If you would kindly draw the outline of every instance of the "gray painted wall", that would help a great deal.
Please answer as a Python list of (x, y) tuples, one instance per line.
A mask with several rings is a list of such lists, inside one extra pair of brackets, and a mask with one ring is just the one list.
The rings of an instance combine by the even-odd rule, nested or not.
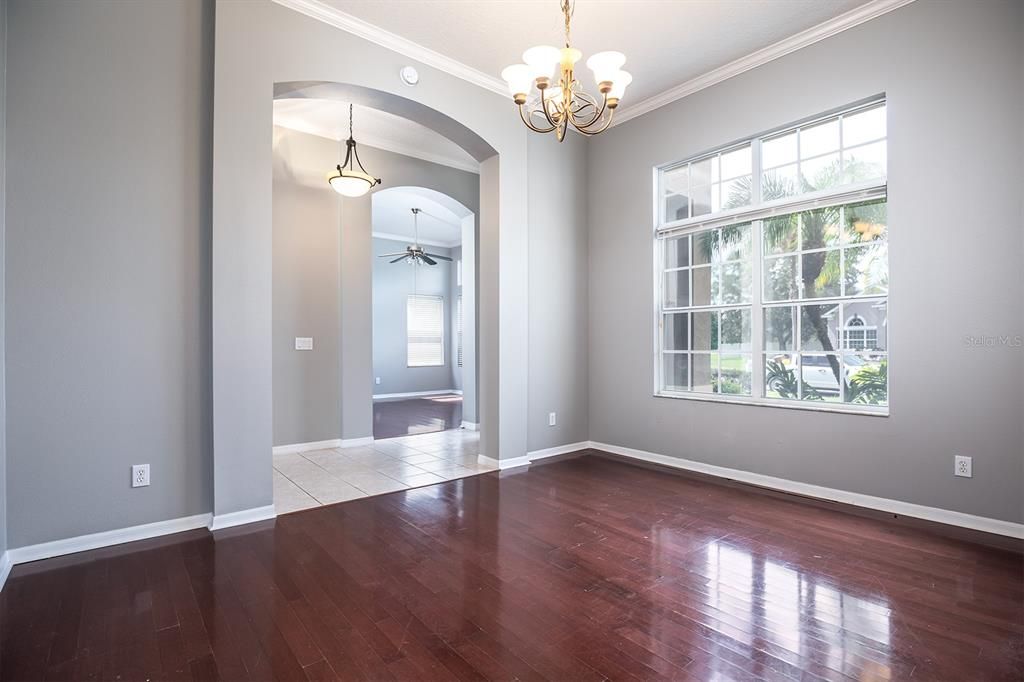
[[(1024, 334), (1021, 180), (1024, 61), (1021, 34), (1024, 4), (994, 1), (983, 3), (917, 2), (616, 127), (592, 142), (590, 157), (590, 437), (595, 440), (835, 488), (1017, 522), (1024, 520), (1024, 349), (1007, 347), (971, 348), (964, 336)], [(888, 96), (889, 154), (891, 416), (885, 419), (652, 397), (652, 167), (880, 93)], [(974, 479), (953, 477), (953, 454), (974, 456)]]
[[(8, 5), (6, 197), (6, 341), (8, 537), (12, 547), (203, 513), (211, 510), (210, 267), (211, 142), (213, 4), (205, 3), (38, 2), (15, 0)], [(131, 464), (150, 463), (152, 486), (130, 488)]]
[[(377, 255), (403, 251), (409, 242), (373, 238), (372, 283), (373, 311), (373, 376), (381, 378), (381, 383), (373, 386), (374, 394), (388, 394), (453, 389), (453, 376), (450, 350), (455, 346), (451, 318), (454, 302), (451, 285), (454, 267), (445, 261), (438, 261), (436, 266), (414, 268), (403, 263), (392, 264)], [(443, 297), (445, 320), (444, 330), (445, 364), (437, 367), (407, 367), (407, 320), (406, 309), (407, 297), (413, 293)], [(429, 246), (429, 252), (450, 256), (451, 249)]]
[[(585, 184), (587, 173), (587, 139), (571, 132), (561, 144), (552, 136), (531, 135), (528, 139), (529, 169), (530, 311), (528, 360), (529, 382), (529, 411), (528, 450), (532, 451), (588, 440), (588, 269), (587, 234), (588, 209)], [(549, 412), (556, 412), (556, 427), (547, 426)]]
[[(324, 180), (324, 171), (337, 162), (338, 144), (323, 138), (274, 128), (273, 239), (273, 373), (274, 445), (282, 445), (336, 439), (341, 435), (340, 388), (340, 321), (341, 200)], [(314, 338), (313, 351), (295, 351), (296, 336)]]
[(5, 375), (5, 320), (6, 322), (4, 287), (5, 258), (6, 154), (6, 54), (7, 39), (6, 32), (7, 0), (0, 0), (0, 558), (7, 549), (7, 496), (6, 473), (6, 404)]

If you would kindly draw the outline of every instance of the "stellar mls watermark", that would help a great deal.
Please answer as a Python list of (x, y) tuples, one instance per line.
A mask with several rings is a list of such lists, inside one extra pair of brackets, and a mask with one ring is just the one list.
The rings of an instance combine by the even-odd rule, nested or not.
[(967, 347), (974, 348), (995, 348), (999, 347), (1012, 348), (1024, 348), (1024, 335), (968, 335), (964, 337), (964, 343)]

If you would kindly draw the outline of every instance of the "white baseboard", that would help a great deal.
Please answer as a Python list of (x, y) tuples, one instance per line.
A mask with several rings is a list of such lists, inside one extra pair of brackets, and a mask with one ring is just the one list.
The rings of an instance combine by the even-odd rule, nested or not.
[(536, 451), (532, 451), (527, 454), (527, 457), (530, 462), (587, 449), (591, 447), (590, 441), (582, 441), (580, 442), (557, 446)]
[(1020, 539), (1024, 539), (1024, 524), (989, 518), (943, 509), (820, 486), (703, 463), (600, 442), (591, 441), (589, 447), (621, 456), (737, 481), (771, 489), (829, 501), (833, 501), (904, 516)]
[(382, 394), (374, 394), (372, 399), (408, 398), (425, 397), (441, 395), (448, 395), (453, 394), (462, 395), (462, 391), (451, 389), (433, 390), (413, 392)]
[(230, 513), (212, 516), (208, 526), (209, 530), (214, 531), (241, 525), (274, 518), (276, 517), (275, 506), (273, 504), (265, 506)]
[(524, 456), (513, 458), (496, 459), (482, 455), (478, 455), (478, 463), (495, 467), (499, 470), (505, 470), (528, 465), (530, 462), (529, 456)]
[(366, 437), (347, 439), (343, 439), (339, 441), (339, 446), (335, 447), (347, 448), (371, 445), (375, 442), (373, 436)]
[(116, 545), (205, 527), (210, 523), (211, 514), (201, 514), (192, 516), (80, 536), (11, 549), (6, 553), (11, 564), (18, 564)]
[(465, 430), (472, 431), (479, 431), (479, 423), (475, 423), (466, 421), (461, 421), (461, 428)]
[(13, 565), (8, 551), (5, 551), (0, 557), (0, 590), (1, 592)]
[(277, 446), (272, 447), (272, 451), (273, 455), (305, 452), (310, 451), (342, 447), (342, 439), (332, 439), (328, 440)]

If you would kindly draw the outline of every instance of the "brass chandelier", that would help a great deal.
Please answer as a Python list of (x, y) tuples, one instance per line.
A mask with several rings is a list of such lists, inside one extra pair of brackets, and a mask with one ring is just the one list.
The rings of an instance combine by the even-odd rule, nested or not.
[[(525, 125), (535, 132), (544, 133), (555, 132), (557, 139), (562, 142), (569, 125), (585, 135), (595, 135), (607, 129), (611, 123), (614, 112), (626, 88), (632, 82), (632, 75), (620, 69), (627, 59), (622, 53), (613, 51), (599, 52), (589, 58), (586, 64), (593, 72), (602, 99), (599, 105), (597, 99), (584, 91), (574, 74), (574, 66), (582, 57), (582, 52), (570, 46), (570, 20), (574, 10), (570, 0), (561, 0), (561, 7), (564, 17), (565, 46), (562, 50), (551, 46), (536, 46), (523, 52), (523, 64), (512, 65), (503, 70), (501, 76), (506, 81)], [(535, 108), (531, 109), (526, 100), (534, 85), (540, 93)], [(551, 84), (558, 68), (556, 85)]]

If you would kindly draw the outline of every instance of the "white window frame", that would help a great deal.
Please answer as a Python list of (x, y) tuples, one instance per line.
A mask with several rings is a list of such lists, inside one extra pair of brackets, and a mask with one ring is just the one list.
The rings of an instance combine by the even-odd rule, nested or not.
[[(887, 178), (816, 191), (767, 202), (760, 202), (762, 169), (760, 159), (762, 141), (842, 115), (850, 115), (886, 103), (885, 98), (877, 98), (719, 148), (683, 161), (663, 165), (653, 168), (654, 218), (653, 243), (653, 396), (665, 398), (775, 407), (779, 408), (888, 417), (891, 412), (893, 393), (891, 362), (887, 367), (887, 406), (768, 398), (765, 389), (765, 369), (764, 312), (766, 308), (780, 305), (797, 307), (812, 304), (837, 304), (884, 298), (887, 309), (892, 287), (884, 294), (828, 297), (782, 301), (765, 301), (764, 291), (762, 239), (764, 219), (820, 208), (856, 203), (873, 199), (887, 200)], [(677, 309), (663, 309), (665, 274), (663, 246), (667, 238), (747, 222), (751, 223), (752, 235), (751, 286), (751, 396), (741, 395), (668, 391), (661, 389), (664, 378), (664, 315)], [(742, 147), (750, 143), (752, 160), (752, 198), (751, 205), (675, 221), (663, 221), (664, 201), (663, 172), (718, 154)], [(837, 354), (861, 352), (844, 349), (842, 342), (846, 324), (839, 326)], [(892, 357), (891, 330), (886, 318), (886, 358)], [(716, 306), (687, 307), (686, 312), (699, 312)], [(799, 356), (802, 351), (778, 352)], [(891, 275), (892, 267), (887, 255), (887, 270)], [(688, 381), (692, 384), (692, 365)]]
[[(446, 346), (445, 331), (445, 305), (443, 296), (423, 294), (408, 294), (406, 308), (406, 345), (407, 367), (411, 369), (418, 368), (441, 367), (446, 366), (445, 350)], [(409, 300), (414, 298), (425, 299), (431, 299), (439, 301), (441, 309), (440, 340), (441, 351), (439, 355), (440, 361), (436, 363), (422, 364), (411, 364), (409, 354), (410, 337), (409, 332), (408, 307)]]

